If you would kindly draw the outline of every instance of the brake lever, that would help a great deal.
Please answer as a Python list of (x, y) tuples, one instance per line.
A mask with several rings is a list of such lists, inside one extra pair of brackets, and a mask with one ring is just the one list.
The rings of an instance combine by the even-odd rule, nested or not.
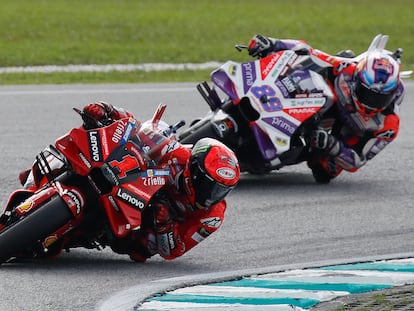
[(239, 52), (243, 51), (244, 49), (248, 49), (248, 46), (246, 45), (242, 45), (236, 44), (235, 47)]
[(84, 122), (86, 123), (86, 122), (90, 121), (94, 122), (97, 126), (98, 127), (104, 127), (105, 125), (101, 122), (97, 120), (93, 117), (86, 113), (84, 111), (77, 108), (73, 107), (73, 110), (79, 114)]

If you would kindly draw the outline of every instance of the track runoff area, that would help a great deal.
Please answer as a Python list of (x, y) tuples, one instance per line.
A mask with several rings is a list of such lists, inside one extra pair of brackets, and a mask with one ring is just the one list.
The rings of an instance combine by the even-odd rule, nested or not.
[(270, 267), (252, 271), (236, 271), (218, 274), (192, 275), (184, 277), (157, 280), (144, 285), (140, 285), (118, 293), (111, 297), (99, 306), (98, 311), (123, 311), (130, 310), (137, 311), (194, 310), (217, 311), (221, 310), (236, 311), (265, 310), (287, 311), (320, 310), (332, 310), (322, 308), (328, 303), (334, 303), (339, 299), (354, 297), (363, 294), (371, 294), (373, 303), (378, 303), (374, 295), (391, 289), (404, 291), (405, 287), (414, 285), (414, 252), (405, 254), (395, 254), (382, 259), (365, 258), (351, 259), (348, 263), (332, 262), (309, 264), (308, 268), (302, 268), (298, 265)]

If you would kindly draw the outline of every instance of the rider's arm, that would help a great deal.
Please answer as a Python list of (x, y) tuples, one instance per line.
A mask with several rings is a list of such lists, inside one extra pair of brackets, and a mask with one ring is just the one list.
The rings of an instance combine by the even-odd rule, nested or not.
[(306, 42), (302, 40), (288, 39), (276, 39), (272, 38), (272, 40), (274, 40), (273, 50), (274, 52), (284, 50), (303, 51), (307, 51), (311, 50), (311, 46), (306, 43)]
[(374, 157), (380, 152), (391, 142), (397, 137), (399, 129), (399, 117), (395, 114), (388, 114), (385, 118), (383, 127), (370, 135), (362, 139), (363, 144), (356, 144), (354, 147), (342, 142), (338, 142), (338, 149), (334, 150), (331, 150), (331, 155), (334, 155), (335, 161), (339, 166), (348, 171), (354, 172), (361, 167), (366, 164), (366, 162)]
[(291, 50), (299, 52), (306, 54), (312, 49), (306, 42), (302, 40), (286, 39), (279, 39), (268, 37), (261, 35), (255, 35), (250, 41), (248, 47), (248, 51), (250, 56), (257, 57), (263, 57), (267, 56), (271, 53), (283, 50)]
[(226, 203), (224, 200), (212, 206), (207, 210), (198, 210), (190, 214), (188, 218), (182, 221), (175, 221), (167, 228), (157, 233), (157, 241), (158, 251), (161, 256), (167, 260), (171, 260), (184, 254), (206, 238), (220, 227), (223, 221), (226, 207)]

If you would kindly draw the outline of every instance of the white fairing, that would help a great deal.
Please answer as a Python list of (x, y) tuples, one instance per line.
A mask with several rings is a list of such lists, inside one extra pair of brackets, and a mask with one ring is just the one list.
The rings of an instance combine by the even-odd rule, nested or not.
[(216, 85), (234, 100), (247, 96), (255, 109), (260, 113), (260, 117), (252, 126), (255, 135), (264, 158), (270, 161), (275, 159), (281, 154), (289, 150), (292, 137), (298, 127), (305, 121), (320, 111), (322, 113), (328, 109), (333, 103), (333, 94), (321, 75), (315, 72), (304, 69), (293, 70), (292, 68), (300, 68), (299, 64), (304, 61), (304, 56), (298, 56), (294, 51), (286, 50), (255, 61), (244, 63), (226, 62), (216, 73), (212, 72), (212, 80)]

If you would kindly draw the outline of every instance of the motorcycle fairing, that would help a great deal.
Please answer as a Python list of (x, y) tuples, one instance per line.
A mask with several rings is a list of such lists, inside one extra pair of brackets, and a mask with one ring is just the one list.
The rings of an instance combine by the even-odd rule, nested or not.
[[(8, 201), (0, 216), (0, 230), (2, 234), (2, 241), (6, 241), (2, 248), (1, 263), (13, 257), (21, 258), (52, 257), (58, 255), (62, 249), (81, 247), (101, 249), (106, 246), (112, 246), (114, 237), (122, 237), (141, 227), (141, 213), (144, 207), (157, 203), (163, 187), (173, 181), (168, 164), (158, 160), (179, 147), (172, 134), (183, 125), (183, 121), (169, 127), (160, 120), (166, 106), (159, 106), (152, 120), (141, 129), (141, 123), (133, 119), (125, 118), (98, 129), (87, 130), (83, 127), (71, 130), (37, 155), (31, 170), (23, 171), (19, 177), (25, 188), (14, 191), (9, 197)], [(145, 220), (148, 227), (152, 225), (152, 210), (148, 210)], [(73, 109), (83, 117), (83, 112), (77, 108)], [(103, 173), (106, 166), (108, 176)], [(11, 231), (3, 235), (9, 227)], [(183, 148), (183, 152), (191, 152)]]
[(238, 93), (241, 93), (235, 88), (240, 85), (241, 79), (240, 75), (236, 75), (238, 68), (240, 64), (229, 61), (222, 65), (218, 70), (214, 71), (211, 75), (211, 79), (215, 85), (216, 85), (221, 89), (229, 96), (231, 100), (236, 101), (240, 99)]
[(87, 175), (92, 167), (103, 163), (108, 157), (111, 151), (115, 149), (119, 145), (123, 145), (136, 129), (140, 123), (131, 118), (129, 119), (125, 118), (113, 123), (108, 126), (91, 130), (86, 130), (81, 127), (73, 129), (66, 135), (57, 140), (55, 144), (57, 149), (68, 159), (70, 163), (75, 163), (74, 168), (79, 175)]
[(119, 237), (123, 237), (129, 232), (131, 228), (138, 229), (141, 225), (141, 213), (147, 206), (150, 202), (153, 196), (165, 185), (169, 182), (170, 172), (168, 169), (147, 169), (147, 170), (140, 172), (140, 177), (133, 181), (114, 187), (111, 193), (105, 195), (100, 198), (100, 202), (106, 212), (110, 221), (111, 227), (115, 235)]
[(115, 235), (119, 237), (125, 236), (133, 228), (139, 228), (141, 224), (141, 212), (149, 203), (151, 199), (163, 186), (169, 182), (170, 170), (157, 167), (157, 162), (162, 156), (176, 148), (179, 143), (167, 139), (156, 131), (151, 124), (142, 124), (130, 118), (117, 121), (108, 126), (87, 131), (82, 128), (73, 129), (68, 136), (59, 139), (56, 143), (57, 148), (77, 166), (73, 167), (79, 174), (88, 175), (92, 168), (100, 168), (103, 177), (111, 185), (107, 193), (102, 193), (99, 202), (106, 212), (112, 229)]
[(333, 93), (318, 73), (304, 69), (293, 69), (301, 68), (299, 64), (304, 58), (299, 58), (294, 51), (287, 50), (275, 53), (253, 62), (239, 63), (229, 61), (225, 63), (218, 69), (212, 72), (211, 77), (213, 83), (229, 96), (233, 101), (237, 102), (244, 97), (248, 97), (252, 105), (260, 114), (260, 118), (251, 124), (251, 128), (259, 147), (260, 152), (265, 160), (271, 161), (290, 149), (291, 139), (301, 124), (319, 112), (324, 112), (332, 105)]

